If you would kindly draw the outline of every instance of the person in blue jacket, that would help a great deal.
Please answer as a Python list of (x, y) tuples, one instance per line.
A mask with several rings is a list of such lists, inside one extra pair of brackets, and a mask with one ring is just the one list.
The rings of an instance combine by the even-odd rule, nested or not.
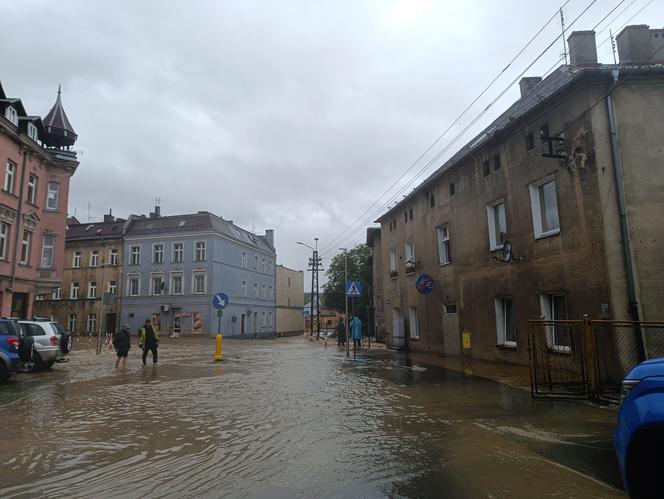
[(351, 335), (352, 340), (353, 338), (354, 345), (361, 348), (362, 332), (362, 323), (357, 316), (353, 316), (349, 323), (349, 328)]

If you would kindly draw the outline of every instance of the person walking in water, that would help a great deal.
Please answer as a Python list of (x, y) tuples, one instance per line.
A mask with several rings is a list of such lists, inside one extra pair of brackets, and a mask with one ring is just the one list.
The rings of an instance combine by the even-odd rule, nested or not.
[(362, 323), (357, 316), (353, 316), (349, 324), (349, 329), (354, 343), (354, 347), (362, 348), (361, 347), (362, 333)]
[(157, 351), (159, 339), (158, 334), (153, 327), (150, 319), (146, 319), (144, 327), (140, 331), (140, 335), (139, 346), (143, 349), (143, 353), (142, 357), (143, 367), (145, 367), (148, 353), (150, 350), (152, 353), (153, 361), (153, 365), (157, 367), (158, 357)]
[(122, 328), (120, 332), (117, 333), (113, 339), (113, 346), (115, 349), (117, 354), (117, 358), (115, 364), (115, 368), (117, 369), (122, 361), (122, 367), (126, 367), (128, 355), (130, 348), (131, 343), (129, 326), (126, 323)]
[(337, 335), (338, 341), (338, 347), (340, 348), (345, 347), (346, 339), (346, 331), (343, 318), (339, 318), (336, 328)]

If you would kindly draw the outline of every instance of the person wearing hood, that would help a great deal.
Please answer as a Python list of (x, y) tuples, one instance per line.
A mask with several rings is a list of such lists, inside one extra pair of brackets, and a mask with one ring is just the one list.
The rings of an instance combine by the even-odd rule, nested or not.
[(349, 329), (351, 333), (351, 337), (354, 343), (354, 345), (361, 349), (362, 331), (362, 323), (357, 316), (353, 316), (349, 324)]
[(126, 323), (119, 332), (115, 336), (113, 340), (113, 346), (115, 349), (117, 354), (117, 358), (115, 364), (115, 368), (117, 369), (122, 361), (122, 367), (126, 367), (128, 355), (131, 345), (130, 332), (129, 327)]

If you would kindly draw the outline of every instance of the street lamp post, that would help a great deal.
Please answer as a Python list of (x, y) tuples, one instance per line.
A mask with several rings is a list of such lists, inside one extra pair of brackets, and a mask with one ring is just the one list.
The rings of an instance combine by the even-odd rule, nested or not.
[(348, 280), (347, 255), (347, 248), (340, 248), (344, 253), (344, 282), (343, 287), (344, 291), (345, 307), (344, 327), (346, 330), (346, 354), (348, 358), (350, 354), (349, 342), (350, 340), (350, 331), (348, 327), (348, 299), (345, 288)]

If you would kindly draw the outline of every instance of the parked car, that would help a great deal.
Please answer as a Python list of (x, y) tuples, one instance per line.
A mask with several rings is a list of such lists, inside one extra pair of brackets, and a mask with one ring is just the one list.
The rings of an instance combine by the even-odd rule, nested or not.
[(32, 348), (33, 342), (31, 338), (27, 338), (21, 335), (21, 326), (14, 320), (1, 318), (0, 321), (0, 383), (7, 381), (11, 375), (17, 372), (22, 361), (29, 362), (32, 358), (33, 353)]
[(50, 369), (57, 361), (61, 361), (72, 350), (72, 335), (63, 329), (57, 322), (51, 321), (31, 321), (21, 320), (19, 322), (26, 337), (31, 338), (34, 342), (34, 348), (33, 361), (22, 363), (21, 370), (25, 372), (30, 372), (37, 369)]
[(664, 357), (643, 362), (632, 369), (623, 380), (620, 409), (618, 413), (617, 426), (614, 433), (614, 440), (619, 465), (625, 486), (632, 498), (664, 497), (664, 478), (661, 474), (664, 468)]

